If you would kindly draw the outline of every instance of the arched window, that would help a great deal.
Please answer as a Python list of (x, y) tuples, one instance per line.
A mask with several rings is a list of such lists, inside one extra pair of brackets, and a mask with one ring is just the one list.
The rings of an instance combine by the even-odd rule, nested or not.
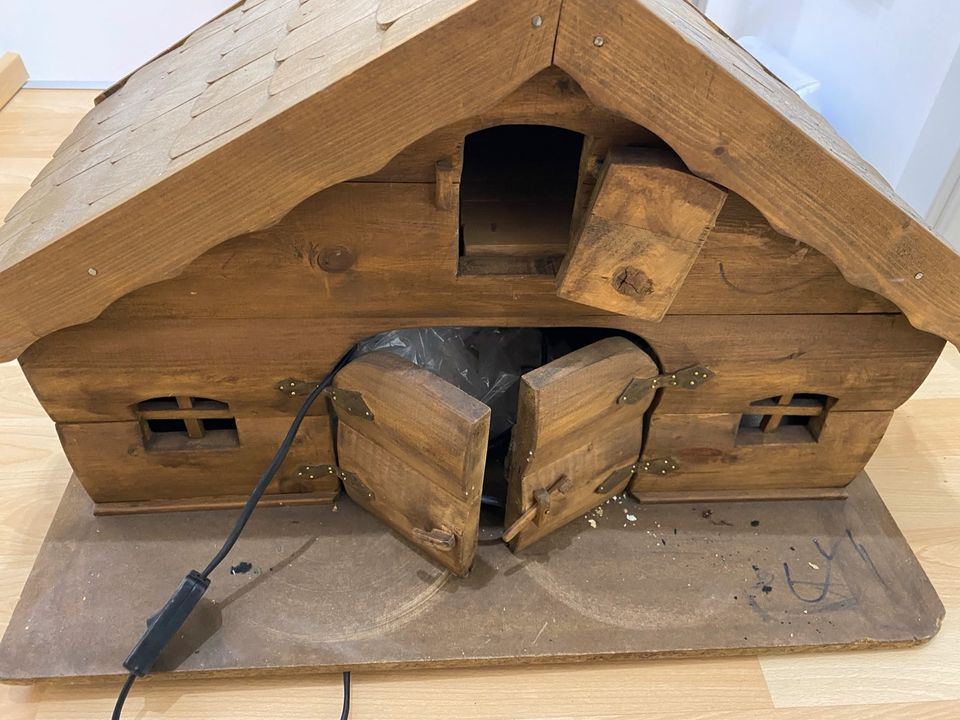
[(227, 403), (201, 397), (181, 396), (152, 398), (138, 404), (137, 411), (144, 437), (144, 445), (147, 450), (168, 451), (183, 449), (215, 449), (237, 447), (239, 443), (236, 421)]
[(519, 259), (518, 267), (538, 261), (556, 260), (557, 268), (568, 248), (573, 213), (579, 182), (583, 135), (557, 127), (533, 125), (502, 125), (473, 133), (465, 138), (460, 193), (461, 257), (468, 261), (460, 266), (470, 268), (470, 259), (497, 259), (501, 267), (510, 267), (510, 259)]

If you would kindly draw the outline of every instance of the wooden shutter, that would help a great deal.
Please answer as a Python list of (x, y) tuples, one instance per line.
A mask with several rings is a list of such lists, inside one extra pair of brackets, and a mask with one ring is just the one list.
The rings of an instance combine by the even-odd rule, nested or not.
[(575, 237), (557, 277), (557, 292), (560, 297), (593, 307), (650, 321), (661, 321), (686, 278), (727, 197), (726, 193), (712, 184), (686, 171), (677, 157), (665, 151), (629, 148), (610, 152), (581, 228)]
[(653, 397), (653, 392), (633, 403), (620, 401), (624, 391), (634, 378), (650, 378), (658, 375), (658, 368), (649, 356), (628, 339), (616, 337), (606, 339), (569, 354), (523, 376), (519, 396), (518, 414), (509, 459), (506, 525), (508, 529), (524, 517), (529, 519), (512, 541), (509, 532), (506, 536), (514, 550), (520, 550), (625, 489), (640, 454), (643, 437), (643, 417)]
[(338, 463), (343, 474), (345, 490), (351, 498), (434, 559), (460, 576), (469, 572), (476, 551), (481, 494), (489, 432), (490, 408), (431, 373), (389, 352), (375, 352), (353, 361), (338, 374), (329, 394), (338, 418), (337, 441)]

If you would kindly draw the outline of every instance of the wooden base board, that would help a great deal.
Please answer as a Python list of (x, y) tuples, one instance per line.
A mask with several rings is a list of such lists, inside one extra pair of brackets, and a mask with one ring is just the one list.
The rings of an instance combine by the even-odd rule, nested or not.
[[(132, 502), (94, 503), (94, 516), (109, 516), (154, 513), (187, 512), (235, 509), (243, 507), (249, 496), (231, 496), (194, 498)], [(264, 495), (260, 501), (259, 507), (277, 507), (307, 505), (331, 505), (337, 498), (339, 491), (321, 491), (309, 493), (284, 493)]]
[(749, 490), (710, 490), (671, 492), (633, 492), (632, 494), (636, 500), (644, 504), (681, 503), (704, 503), (762, 501), (815, 500), (842, 500), (848, 497), (847, 487), (841, 488), (776, 488)]
[[(208, 595), (156, 669), (168, 677), (517, 664), (903, 646), (928, 640), (938, 631), (945, 609), (866, 474), (849, 485), (847, 500), (643, 506), (628, 498), (610, 502), (515, 556), (498, 538), (498, 521), (484, 524), (477, 561), (469, 577), (459, 580), (421, 556), (347, 499), (332, 506), (258, 509), (226, 564), (216, 570)], [(144, 619), (158, 610), (188, 569), (205, 564), (236, 519), (233, 511), (95, 518), (92, 504), (75, 479), (68, 487), (0, 647), (0, 677), (14, 684), (53, 679), (74, 681), (122, 674), (121, 662), (142, 631)], [(250, 571), (230, 574), (243, 561)]]

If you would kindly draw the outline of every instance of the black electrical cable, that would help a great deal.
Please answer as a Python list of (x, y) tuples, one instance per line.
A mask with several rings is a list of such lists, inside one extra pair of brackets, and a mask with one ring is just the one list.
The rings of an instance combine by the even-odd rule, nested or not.
[(342, 711), (340, 720), (348, 720), (350, 705), (350, 672), (343, 672), (343, 696)]
[(135, 673), (130, 673), (127, 678), (118, 696), (112, 716), (112, 720), (120, 720), (124, 704), (131, 688), (137, 676)]
[(201, 577), (206, 579), (210, 574), (223, 560), (234, 546), (267, 487), (284, 461), (307, 413), (320, 394), (330, 385), (334, 377), (352, 358), (356, 351), (355, 347), (347, 353), (313, 390), (303, 403), (295, 417), (283, 441), (276, 452), (273, 459), (249, 497), (234, 526), (221, 548), (202, 572)]
[[(147, 674), (159, 654), (187, 618), (209, 585), (209, 576), (220, 564), (233, 548), (266, 489), (285, 460), (306, 415), (316, 400), (331, 383), (338, 372), (352, 360), (357, 350), (356, 345), (339, 360), (332, 370), (322, 379), (306, 398), (295, 416), (285, 437), (245, 504), (232, 529), (220, 549), (201, 573), (191, 571), (165, 607), (147, 622), (148, 629), (124, 664), (130, 672), (117, 698), (112, 720), (119, 720), (125, 701), (136, 678)], [(341, 720), (346, 720), (349, 714), (350, 672), (345, 672), (343, 676), (344, 688), (344, 703)]]

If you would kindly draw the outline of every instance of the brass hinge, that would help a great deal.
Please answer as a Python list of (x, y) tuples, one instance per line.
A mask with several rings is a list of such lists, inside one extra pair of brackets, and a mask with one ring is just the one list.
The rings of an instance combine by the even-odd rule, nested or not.
[(599, 494), (606, 494), (611, 492), (620, 484), (630, 480), (636, 471), (638, 465), (634, 464), (614, 471), (599, 485), (595, 488), (595, 492)]
[(306, 381), (301, 379), (289, 378), (279, 383), (278, 388), (283, 394), (291, 396), (305, 396), (317, 388), (319, 381), (315, 382)]
[(665, 457), (638, 461), (635, 471), (639, 474), (668, 475), (680, 469), (678, 461), (672, 457)]
[(318, 465), (309, 465), (300, 467), (297, 472), (297, 477), (313, 480), (325, 476), (333, 475), (354, 490), (354, 492), (372, 501), (376, 499), (374, 493), (353, 473), (331, 464), (320, 464)]
[(365, 498), (371, 502), (375, 502), (376, 498), (375, 494), (358, 476), (351, 472), (340, 469), (340, 477), (345, 487), (353, 491), (355, 495)]
[(618, 398), (618, 404), (633, 404), (639, 401), (651, 392), (664, 388), (693, 389), (705, 383), (716, 374), (703, 365), (694, 365), (671, 373), (667, 373), (647, 378), (634, 378), (622, 392)]
[(343, 388), (327, 388), (324, 392), (329, 396), (334, 405), (334, 409), (337, 415), (349, 414), (364, 419), (373, 421), (374, 417), (373, 413), (365, 401), (361, 393)]
[(313, 480), (328, 475), (333, 475), (342, 480), (341, 471), (336, 465), (324, 464), (317, 465), (309, 465), (301, 466), (297, 471), (297, 477)]

